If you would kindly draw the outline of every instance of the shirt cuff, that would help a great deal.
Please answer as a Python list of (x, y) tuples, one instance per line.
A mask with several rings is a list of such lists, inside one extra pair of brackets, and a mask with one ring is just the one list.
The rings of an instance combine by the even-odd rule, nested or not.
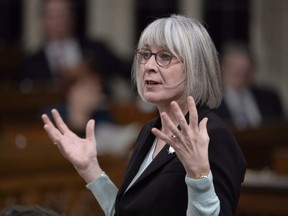
[(93, 194), (104, 211), (105, 212), (111, 212), (112, 209), (115, 201), (116, 195), (118, 191), (117, 187), (114, 184), (106, 174), (100, 176), (91, 182), (86, 185), (86, 188), (90, 190)]
[(194, 179), (187, 176), (185, 177), (185, 181), (187, 185), (189, 198), (190, 197), (193, 197), (193, 202), (204, 203), (202, 202), (207, 202), (207, 200), (210, 200), (216, 197), (217, 196), (214, 189), (213, 181), (213, 177), (211, 171), (210, 171), (207, 177), (206, 177), (199, 179)]

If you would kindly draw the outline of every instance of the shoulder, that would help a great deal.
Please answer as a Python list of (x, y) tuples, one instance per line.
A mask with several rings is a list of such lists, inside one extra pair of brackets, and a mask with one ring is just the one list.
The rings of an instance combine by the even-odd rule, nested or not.
[(214, 113), (214, 112), (210, 110), (206, 113), (205, 117), (207, 117), (208, 118), (207, 129), (209, 135), (210, 141), (209, 146), (209, 150), (211, 154), (218, 153), (215, 155), (222, 155), (222, 156), (226, 154), (229, 158), (231, 153), (233, 158), (236, 154), (240, 161), (241, 160), (245, 161), (241, 148), (234, 136), (232, 132), (223, 120)]
[(24, 62), (28, 62), (37, 60), (37, 61), (41, 59), (45, 59), (45, 52), (43, 48), (40, 49), (32, 53), (26, 54), (24, 58)]
[(209, 118), (208, 119), (208, 121), (207, 128), (208, 132), (221, 129), (222, 130), (229, 131), (229, 130), (225, 122), (212, 110), (207, 107), (199, 107), (198, 110), (199, 122), (205, 117)]
[(277, 91), (271, 88), (259, 87), (253, 86), (255, 87), (251, 87), (251, 90), (252, 94), (257, 98), (255, 99), (259, 98), (264, 100), (266, 99), (267, 101), (267, 97), (270, 99), (278, 99), (278, 95)]
[(145, 124), (140, 132), (140, 135), (144, 133), (146, 134), (147, 133), (151, 132), (151, 130), (154, 126), (155, 127), (159, 128), (161, 124), (161, 122), (160, 117), (156, 117), (156, 118), (150, 120)]
[[(256, 101), (262, 111), (266, 110), (270, 110), (277, 109), (273, 111), (278, 115), (283, 115), (283, 107), (282, 102), (280, 96), (277, 91), (272, 88), (256, 87), (252, 87), (251, 90), (252, 93), (255, 98)], [(272, 113), (268, 114), (271, 115), (271, 114)]]
[(210, 139), (210, 145), (214, 145), (218, 147), (220, 146), (224, 147), (224, 145), (230, 145), (227, 147), (233, 147), (240, 151), (239, 145), (232, 132), (228, 127), (225, 122), (212, 111), (210, 111), (207, 115), (206, 117), (208, 118), (207, 129)]

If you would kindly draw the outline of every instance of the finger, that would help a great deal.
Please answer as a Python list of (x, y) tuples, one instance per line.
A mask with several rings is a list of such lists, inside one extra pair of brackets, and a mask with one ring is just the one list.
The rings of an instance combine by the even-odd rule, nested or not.
[(156, 128), (152, 128), (151, 131), (155, 136), (161, 139), (162, 139), (163, 136), (161, 131), (160, 130)]
[(62, 134), (57, 130), (54, 130), (50, 128), (46, 125), (44, 125), (44, 128), (48, 136), (53, 143), (53, 144), (58, 145), (60, 142), (61, 138), (60, 138)]
[(199, 129), (202, 130), (207, 130), (208, 117), (207, 119), (207, 117), (204, 117), (199, 124)]
[(42, 117), (44, 124), (45, 122), (44, 127), (44, 129), (48, 135), (48, 136), (52, 141), (55, 144), (59, 144), (59, 142), (61, 135), (60, 131), (56, 128), (55, 127), (49, 118), (46, 114), (44, 114), (40, 117)]
[(61, 133), (63, 134), (68, 131), (69, 131), (69, 129), (65, 123), (64, 122), (58, 111), (56, 109), (52, 109), (52, 111), (51, 111), (56, 124)]
[(177, 102), (173, 101), (172, 103), (171, 101), (171, 106), (173, 113), (177, 120), (181, 129), (186, 129), (184, 128), (188, 127), (188, 125), (184, 115), (179, 106)]
[(189, 112), (189, 119), (190, 127), (195, 130), (198, 129), (198, 115), (196, 105), (194, 100), (192, 96), (189, 96), (187, 99), (188, 106)]
[(206, 117), (204, 118), (203, 118), (199, 124), (199, 129), (201, 134), (209, 138), (207, 128), (208, 118)]
[(155, 136), (167, 143), (171, 145), (173, 145), (173, 141), (171, 137), (172, 136), (169, 136), (166, 134), (162, 132), (158, 129), (156, 128), (152, 128), (151, 131)]
[(91, 119), (90, 119), (87, 124), (86, 127), (86, 138), (90, 140), (94, 140), (95, 138), (95, 128), (94, 130), (95, 126), (95, 121)]
[(45, 124), (49, 125), (53, 125), (52, 121), (50, 119), (47, 115), (48, 114), (43, 114), (41, 117), (44, 123)]
[(44, 123), (44, 129), (49, 132), (54, 130), (58, 130), (54, 125), (48, 116), (49, 115), (44, 114), (41, 116)]
[[(172, 121), (168, 115), (167, 113), (163, 112), (162, 114), (161, 112), (161, 116), (160, 114), (163, 123), (163, 127), (170, 129), (168, 130), (171, 131), (173, 135), (179, 137), (181, 135), (180, 131)], [(171, 136), (171, 134), (166, 134), (167, 136)]]

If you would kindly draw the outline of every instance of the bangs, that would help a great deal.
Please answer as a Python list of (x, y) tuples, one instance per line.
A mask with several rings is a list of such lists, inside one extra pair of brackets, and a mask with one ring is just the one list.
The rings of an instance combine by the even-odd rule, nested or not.
[(162, 47), (168, 48), (167, 46), (166, 39), (165, 37), (163, 28), (158, 28), (158, 25), (154, 24), (150, 24), (148, 28), (142, 33), (138, 46), (140, 46), (137, 48), (143, 47), (149, 45), (156, 45)]
[(170, 51), (174, 54), (178, 56), (177, 47), (175, 43), (178, 40), (174, 40), (177, 38), (176, 32), (177, 32), (173, 27), (173, 22), (171, 22), (169, 18), (167, 19), (163, 19), (157, 20), (149, 25), (142, 34), (139, 41), (138, 46), (138, 48), (142, 48), (146, 46), (155, 45), (161, 47)]

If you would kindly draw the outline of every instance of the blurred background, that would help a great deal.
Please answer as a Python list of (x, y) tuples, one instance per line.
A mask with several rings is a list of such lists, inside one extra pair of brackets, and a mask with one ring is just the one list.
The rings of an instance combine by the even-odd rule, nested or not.
[(130, 82), (130, 71), (135, 47), (142, 30), (154, 19), (175, 13), (194, 17), (202, 22), (210, 34), (218, 50), (223, 68), (231, 68), (223, 64), (228, 44), (241, 45), (249, 55), (250, 59), (235, 61), (231, 64), (236, 66), (234, 78), (240, 76), (240, 68), (253, 73), (245, 90), (255, 85), (260, 96), (254, 103), (252, 115), (253, 123), (240, 126), (230, 119), (219, 109), (218, 114), (225, 119), (235, 135), (246, 157), (248, 165), (247, 177), (244, 182), (237, 215), (288, 215), (288, 137), (287, 133), (288, 99), (288, 1), (284, 0), (139, 0), (76, 0), (72, 1), (58, 0), (1, 0), (0, 5), (0, 198), (0, 209), (16, 204), (28, 206), (37, 204), (67, 215), (103, 215), (97, 203), (85, 187), (85, 183), (51, 143), (43, 130), (40, 116), (43, 112), (48, 113), (51, 108), (56, 107), (62, 114), (68, 125), (80, 136), (84, 135), (85, 124), (90, 117), (96, 119), (96, 127), (97, 137), (103, 137), (99, 142), (100, 163), (117, 185), (119, 185), (136, 138), (141, 126), (157, 115), (155, 108), (150, 104), (141, 102)]

